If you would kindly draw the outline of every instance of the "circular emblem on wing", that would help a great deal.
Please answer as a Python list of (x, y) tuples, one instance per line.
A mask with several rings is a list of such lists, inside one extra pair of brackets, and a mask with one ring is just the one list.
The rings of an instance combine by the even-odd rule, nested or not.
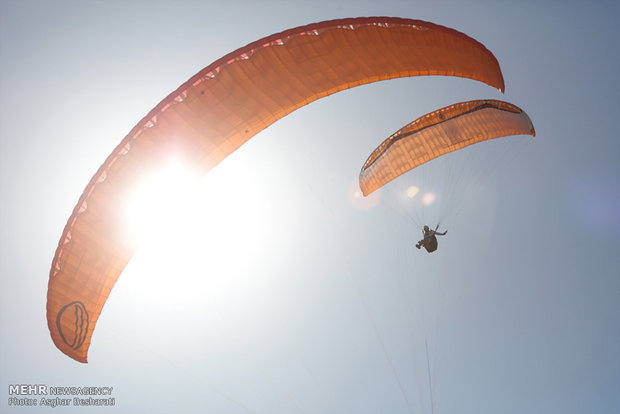
[(64, 306), (58, 313), (56, 322), (59, 333), (64, 343), (73, 349), (77, 349), (84, 343), (89, 327), (89, 320), (88, 313), (83, 303), (79, 301), (73, 301)]

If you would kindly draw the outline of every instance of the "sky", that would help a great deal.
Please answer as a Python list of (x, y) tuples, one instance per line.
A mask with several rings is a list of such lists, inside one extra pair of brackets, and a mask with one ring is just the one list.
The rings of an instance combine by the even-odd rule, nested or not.
[[(11, 405), (10, 385), (39, 383), (48, 387), (110, 387), (115, 406), (88, 409), (104, 412), (309, 413), (620, 413), (620, 142), (617, 129), (620, 61), (620, 6), (617, 2), (399, 1), (227, 2), (193, 1), (0, 1), (0, 286), (0, 412), (39, 413), (52, 407)], [(195, 73), (227, 53), (274, 32), (322, 20), (361, 16), (393, 16), (425, 20), (459, 30), (484, 44), (498, 58), (506, 84), (505, 94), (476, 81), (443, 77), (404, 78), (353, 88), (314, 102), (268, 127), (210, 172), (192, 193), (191, 206), (173, 222), (150, 233), (113, 288), (94, 332), (88, 364), (77, 363), (56, 349), (48, 332), (45, 310), (50, 266), (63, 229), (83, 189), (111, 151), (144, 115)], [(404, 193), (416, 176), (408, 173), (368, 199), (356, 197), (358, 172), (369, 154), (384, 139), (419, 116), (452, 103), (485, 98), (506, 100), (526, 110), (535, 125), (537, 137), (520, 136), (497, 144), (481, 162), (477, 151), (464, 166), (489, 166), (488, 174), (476, 177), (450, 219), (441, 223), (450, 232), (439, 240), (439, 250), (431, 255), (414, 248), (422, 223)], [(79, 407), (54, 407), (55, 413), (78, 412)], [(434, 179), (445, 174), (432, 168), (427, 174)]]

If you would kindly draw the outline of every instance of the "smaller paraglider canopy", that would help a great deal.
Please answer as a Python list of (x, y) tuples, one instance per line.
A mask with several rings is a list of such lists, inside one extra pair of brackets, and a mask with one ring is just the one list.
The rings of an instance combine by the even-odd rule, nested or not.
[(440, 156), (486, 140), (513, 135), (535, 135), (535, 129), (528, 115), (520, 108), (510, 103), (497, 100), (474, 100), (451, 105), (422, 116), (399, 130), (384, 141), (372, 152), (362, 167), (359, 178), (359, 184), (363, 194), (368, 195), (397, 177), (427, 162)]

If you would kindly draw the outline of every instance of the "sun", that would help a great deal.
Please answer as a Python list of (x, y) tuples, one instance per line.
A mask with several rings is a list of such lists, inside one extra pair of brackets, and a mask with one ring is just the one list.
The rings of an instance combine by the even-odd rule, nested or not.
[(227, 302), (223, 307), (252, 308), (253, 302), (276, 293), (265, 290), (263, 273), (268, 271), (275, 261), (287, 256), (285, 241), (292, 237), (288, 233), (296, 230), (281, 224), (288, 221), (286, 203), (264, 192), (266, 176), (256, 171), (257, 165), (246, 159), (250, 156), (227, 159), (204, 176), (197, 176), (181, 163), (172, 161), (163, 166), (157, 173), (145, 178), (134, 190), (125, 207), (127, 235), (138, 248), (127, 268), (128, 275), (120, 280), (132, 301), (156, 313), (164, 302), (166, 307), (193, 308), (196, 314), (202, 314), (206, 305), (201, 301), (217, 292), (208, 302)]
[(248, 176), (247, 172), (239, 171), (239, 164), (235, 168), (219, 167), (204, 176), (197, 176), (178, 162), (172, 161), (161, 168), (159, 172), (144, 179), (136, 188), (126, 206), (127, 232), (129, 239), (137, 246), (142, 256), (148, 253), (159, 262), (170, 260), (178, 264), (191, 262), (192, 252), (204, 252), (198, 256), (203, 257), (209, 252), (217, 252), (216, 257), (210, 257), (210, 261), (229, 266), (237, 265), (239, 252), (243, 251), (245, 261), (249, 261), (252, 255), (260, 256), (260, 241), (267, 232), (266, 227), (275, 219), (266, 205), (260, 202), (261, 196), (256, 187), (242, 180)]
[(170, 162), (158, 172), (143, 179), (134, 190), (126, 206), (127, 232), (132, 243), (140, 247), (155, 243), (161, 239), (169, 239), (177, 236), (178, 230), (186, 224), (187, 214), (181, 214), (185, 210), (191, 210), (195, 202), (195, 191), (199, 186), (199, 178), (194, 176), (178, 162)]

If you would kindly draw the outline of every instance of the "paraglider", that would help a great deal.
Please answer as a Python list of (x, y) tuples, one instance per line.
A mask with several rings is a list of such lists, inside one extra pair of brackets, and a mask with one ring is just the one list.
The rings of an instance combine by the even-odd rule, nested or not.
[(93, 332), (102, 308), (112, 288), (137, 248), (127, 233), (127, 222), (121, 209), (142, 177), (158, 170), (171, 155), (198, 174), (205, 174), (252, 137), (282, 117), (311, 102), (342, 90), (369, 83), (402, 77), (429, 75), (455, 76), (477, 80), (503, 91), (504, 83), (499, 65), (493, 54), (477, 41), (455, 30), (419, 20), (383, 17), (332, 20), (295, 28), (260, 39), (225, 56), (203, 69), (163, 100), (136, 125), (107, 158), (87, 185), (64, 229), (51, 266), (47, 299), (47, 319), (51, 337), (58, 348), (73, 359), (85, 363)]
[[(422, 116), (399, 130), (381, 143), (371, 154), (363, 165), (359, 177), (359, 183), (362, 193), (366, 196), (401, 175), (433, 159), (471, 145), (496, 138), (514, 135), (535, 135), (535, 129), (528, 115), (514, 104), (496, 100), (475, 100), (451, 105)], [(423, 238), (416, 244), (416, 248), (424, 247), (429, 253), (436, 251), (438, 246), (436, 236), (442, 236), (446, 234), (437, 232), (439, 225), (433, 230), (424, 224)]]
[(447, 230), (442, 233), (438, 232), (439, 223), (434, 230), (430, 230), (430, 228), (426, 225), (424, 226), (423, 231), (423, 239), (417, 242), (416, 247), (418, 249), (424, 247), (429, 254), (437, 250), (438, 244), (436, 236), (443, 236), (447, 234)]

